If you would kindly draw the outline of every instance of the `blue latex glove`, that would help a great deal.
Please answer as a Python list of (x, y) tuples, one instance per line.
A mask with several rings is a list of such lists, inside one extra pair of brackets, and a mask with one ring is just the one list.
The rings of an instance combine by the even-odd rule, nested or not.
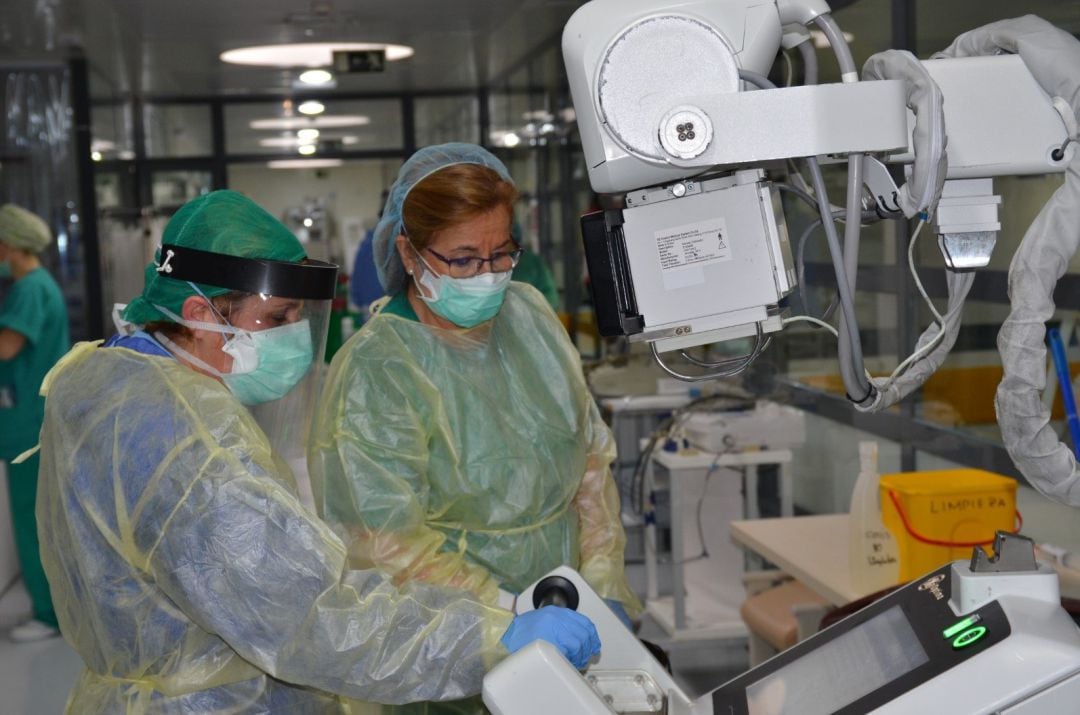
[(629, 630), (633, 631), (633, 623), (621, 602), (613, 599), (604, 599), (604, 603), (611, 609), (618, 618)]
[(570, 662), (579, 670), (584, 668), (592, 657), (600, 652), (600, 640), (594, 624), (586, 617), (569, 609), (552, 606), (546, 606), (540, 609), (517, 615), (500, 640), (512, 654), (535, 640), (543, 640), (555, 645)]

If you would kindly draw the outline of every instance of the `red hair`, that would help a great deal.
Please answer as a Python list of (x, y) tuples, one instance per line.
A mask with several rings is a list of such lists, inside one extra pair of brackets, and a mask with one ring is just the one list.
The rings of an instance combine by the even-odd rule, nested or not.
[(510, 217), (519, 194), (514, 185), (491, 168), (477, 164), (463, 163), (444, 167), (422, 180), (411, 189), (403, 205), (402, 217), (405, 230), (413, 245), (420, 249), (427, 248), (438, 231), (461, 224), (501, 207), (505, 207)]

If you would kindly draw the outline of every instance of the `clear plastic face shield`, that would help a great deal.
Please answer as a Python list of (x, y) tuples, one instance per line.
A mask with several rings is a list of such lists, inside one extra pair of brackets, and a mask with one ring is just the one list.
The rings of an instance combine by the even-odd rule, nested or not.
[[(182, 322), (190, 327), (223, 333), (222, 352), (231, 358), (231, 367), (223, 371), (210, 368), (239, 400), (248, 406), (279, 455), (288, 462), (300, 481), (306, 483), (305, 446), (316, 402), (326, 367), (323, 359), (332, 302), (336, 288), (337, 266), (316, 260), (294, 263), (236, 257), (163, 244), (162, 254), (171, 253), (169, 278), (225, 288), (246, 295), (223, 302), (219, 299), (210, 300), (216, 320), (214, 324)], [(206, 370), (206, 363), (189, 354), (181, 356)], [(176, 354), (176, 345), (165, 345)]]

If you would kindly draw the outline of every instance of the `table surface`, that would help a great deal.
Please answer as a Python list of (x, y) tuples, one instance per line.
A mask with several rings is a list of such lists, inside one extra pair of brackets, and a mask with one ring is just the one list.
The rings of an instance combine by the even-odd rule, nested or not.
[(655, 394), (617, 397), (606, 397), (600, 398), (601, 406), (614, 414), (633, 413), (645, 413), (674, 410), (685, 406), (693, 400), (686, 394), (673, 394), (669, 395)]
[(806, 516), (733, 521), (730, 525), (731, 537), (736, 543), (757, 553), (835, 605), (843, 605), (869, 594), (853, 587), (849, 564), (849, 516), (845, 514), (832, 515)]
[[(848, 514), (839, 514), (732, 521), (730, 525), (730, 534), (734, 542), (761, 555), (835, 605), (840, 606), (869, 594), (852, 585), (848, 556), (850, 539)], [(1080, 599), (1080, 571), (1060, 565), (1044, 554), (1037, 554), (1040, 560), (1049, 563), (1058, 572), (1062, 596)]]
[(750, 450), (719, 454), (700, 450), (673, 452), (658, 450), (653, 453), (653, 460), (670, 470), (687, 469), (707, 469), (713, 466), (719, 467), (790, 463), (793, 459), (793, 452), (788, 449), (778, 449), (776, 450)]

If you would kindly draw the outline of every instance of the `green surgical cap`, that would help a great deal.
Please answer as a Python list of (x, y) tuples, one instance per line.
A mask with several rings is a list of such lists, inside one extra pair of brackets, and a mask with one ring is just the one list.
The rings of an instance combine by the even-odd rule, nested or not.
[(13, 248), (24, 250), (34, 254), (39, 254), (47, 247), (52, 240), (52, 234), (47, 224), (38, 216), (13, 204), (6, 204), (0, 208), (0, 241)]
[[(237, 192), (222, 190), (203, 195), (185, 204), (170, 220), (163, 234), (162, 243), (245, 258), (292, 262), (300, 262), (307, 257), (299, 241), (287, 227), (250, 199)], [(226, 287), (192, 283), (171, 278), (157, 270), (161, 257), (159, 248), (154, 262), (146, 265), (144, 291), (130, 303), (123, 312), (123, 319), (138, 325), (171, 319), (154, 306), (161, 306), (179, 315), (186, 298), (197, 294), (193, 284), (208, 298), (232, 291)]]

